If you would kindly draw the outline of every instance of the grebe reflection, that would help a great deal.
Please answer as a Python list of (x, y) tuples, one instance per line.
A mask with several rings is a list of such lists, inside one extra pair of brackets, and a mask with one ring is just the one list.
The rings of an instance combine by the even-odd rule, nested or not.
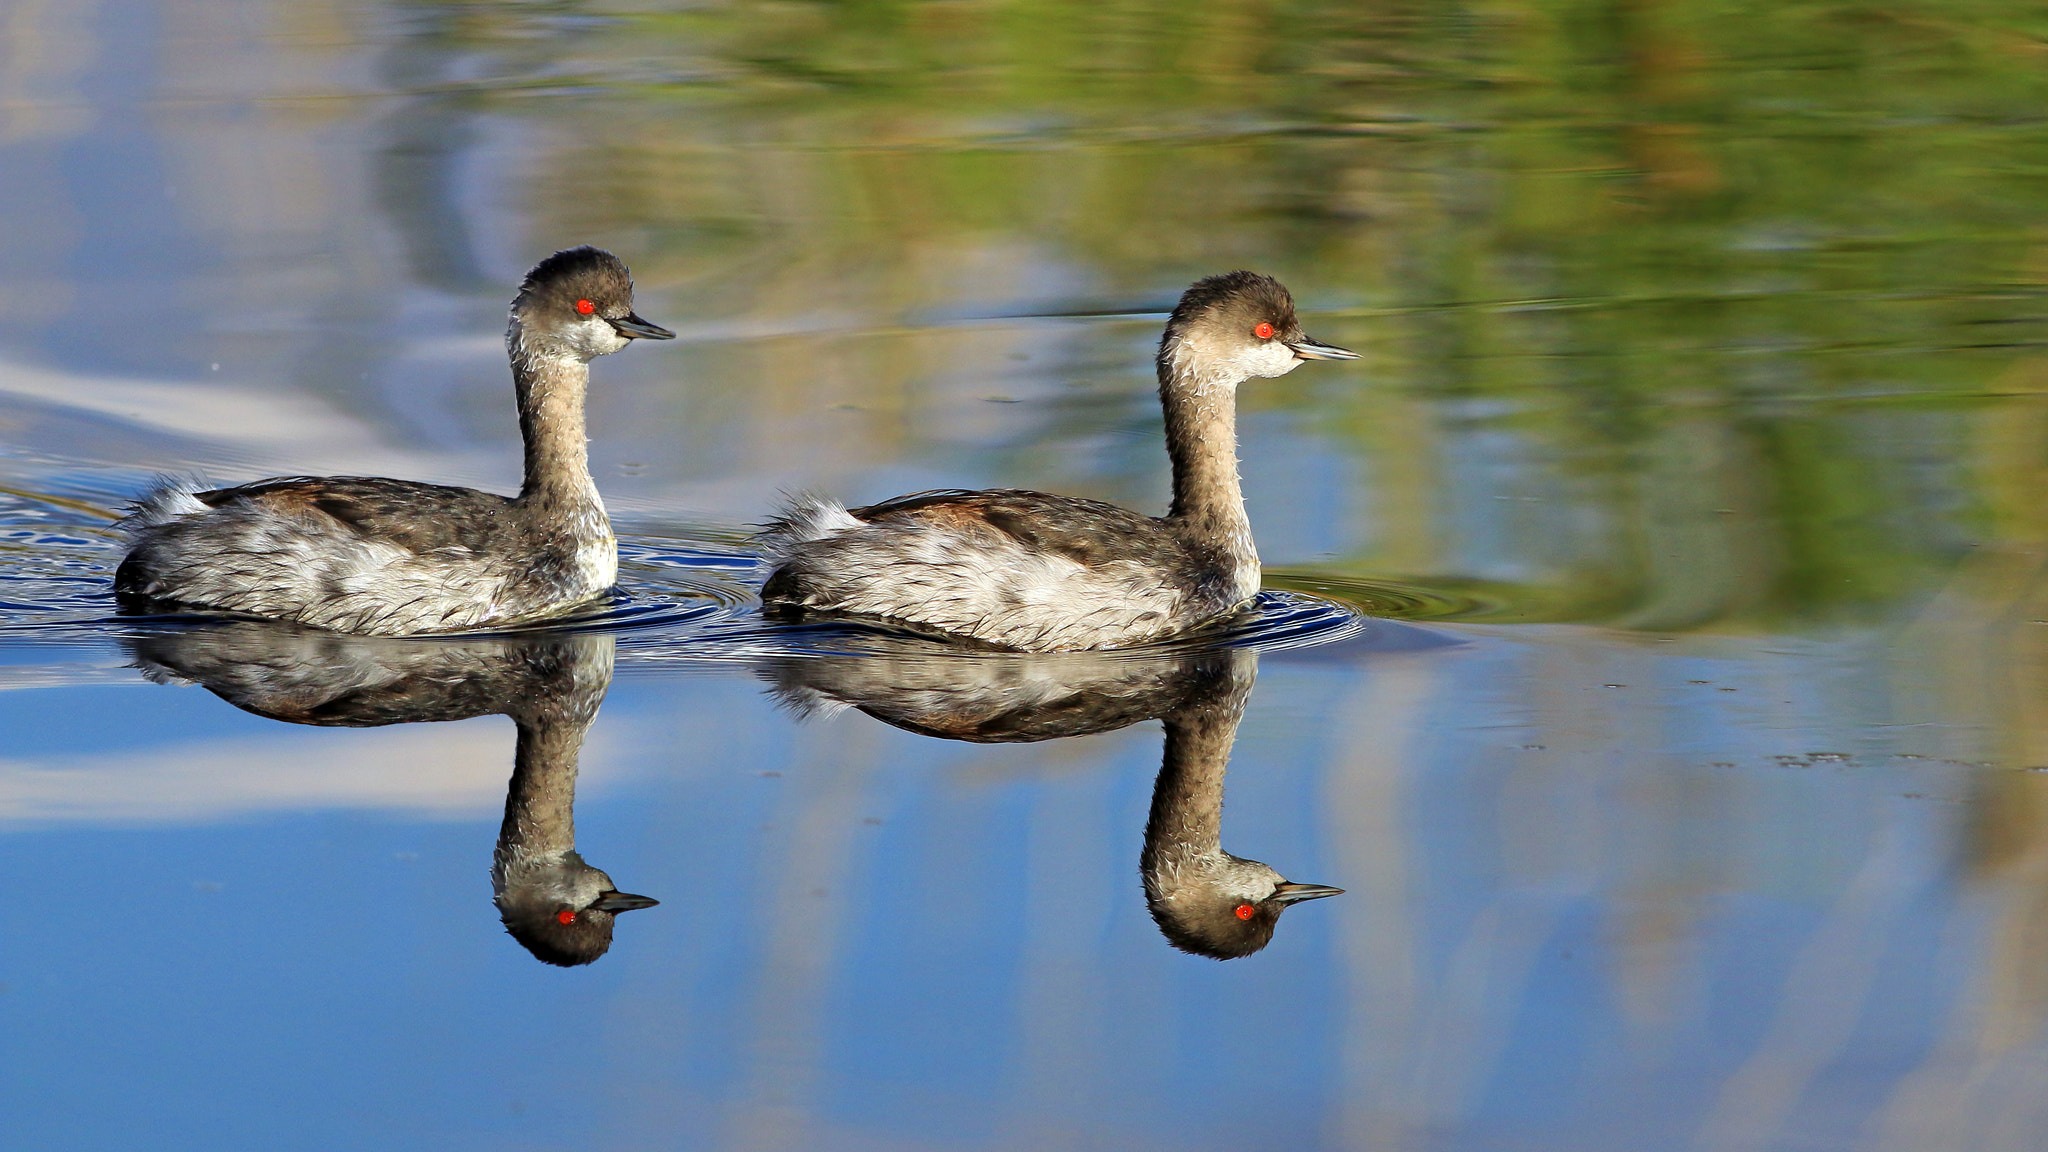
[(613, 638), (599, 634), (544, 635), (445, 642), (379, 640), (258, 621), (244, 621), (192, 631), (139, 636), (128, 640), (137, 667), (151, 680), (196, 682), (245, 711), (291, 723), (351, 727), (454, 720), (495, 713), (509, 716), (518, 728), (513, 769), (492, 869), (494, 900), (508, 932), (540, 960), (564, 967), (592, 963), (610, 948), (617, 914), (657, 904), (652, 898), (620, 892), (605, 872), (586, 863), (575, 848), (573, 805), (581, 746), (613, 677)]
[(1223, 960), (1250, 955), (1269, 944), (1281, 913), (1293, 903), (1341, 894), (1342, 888), (1290, 882), (1266, 864), (1232, 855), (1221, 846), (1221, 817), (1227, 761), (1256, 675), (1256, 652), (1230, 648), (1156, 660), (1079, 654), (1051, 657), (862, 655), (779, 660), (765, 670), (779, 699), (802, 716), (852, 707), (893, 726), (928, 736), (984, 743), (1030, 742), (1109, 731), (1157, 716), (1165, 727), (1164, 753), (1150, 808), (1140, 866), (1148, 909), (1167, 941), (1184, 951)]

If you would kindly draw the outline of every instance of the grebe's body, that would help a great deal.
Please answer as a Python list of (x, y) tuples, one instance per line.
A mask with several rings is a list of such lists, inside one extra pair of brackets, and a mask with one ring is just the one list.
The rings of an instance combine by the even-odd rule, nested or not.
[(533, 268), (513, 305), (507, 336), (525, 446), (525, 485), (516, 498), (449, 486), (365, 477), (289, 477), (206, 491), (193, 484), (167, 484), (148, 494), (121, 524), (132, 544), (115, 578), (116, 593), (130, 605), (168, 605), (223, 610), (359, 634), (406, 635), (499, 626), (561, 613), (605, 593), (617, 579), (616, 543), (588, 468), (583, 408), (590, 358), (620, 350), (633, 338), (670, 338), (673, 334), (634, 315), (629, 273), (609, 252), (583, 246), (558, 253)]
[(616, 580), (616, 546), (596, 491), (570, 493), (543, 518), (518, 499), (462, 488), (378, 478), (294, 476), (204, 492), (171, 485), (152, 492), (123, 524), (137, 543), (117, 575), (116, 589), (124, 597), (153, 603), (212, 608), (363, 635), (404, 635), (465, 630), (541, 617), (588, 601), (609, 589)]
[(771, 525), (769, 552), (782, 563), (762, 589), (767, 604), (899, 619), (1026, 652), (1076, 650), (1138, 644), (1227, 613), (1257, 594), (1259, 571), (1248, 533), (1239, 551), (1198, 537), (1170, 518), (1151, 518), (1108, 503), (1021, 490), (941, 490), (849, 510), (814, 498)]
[(1301, 333), (1287, 289), (1268, 276), (1239, 271), (1199, 281), (1187, 290), (1168, 321), (1156, 362), (1173, 474), (1174, 503), (1165, 517), (1149, 517), (1103, 502), (1018, 490), (930, 491), (852, 510), (820, 497), (800, 497), (771, 522), (758, 540), (775, 568), (763, 588), (764, 605), (789, 609), (893, 618), (1019, 650), (1050, 651), (1127, 646), (1188, 630), (1242, 607), (1260, 588), (1260, 566), (1240, 490), (1236, 459), (1235, 390), (1247, 378), (1280, 376), (1307, 359), (1354, 359), (1355, 353), (1311, 340)]

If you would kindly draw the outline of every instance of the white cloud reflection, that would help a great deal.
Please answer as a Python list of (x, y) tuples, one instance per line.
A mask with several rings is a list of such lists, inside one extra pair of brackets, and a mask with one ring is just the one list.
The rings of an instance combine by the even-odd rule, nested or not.
[(273, 814), (339, 809), (378, 810), (429, 819), (486, 820), (501, 810), (512, 765), (513, 725), (499, 717), (445, 724), (405, 725), (374, 729), (280, 730), (277, 736), (204, 740), (137, 751), (40, 757), (35, 760), (0, 759), (0, 827), (174, 825), (208, 824)]

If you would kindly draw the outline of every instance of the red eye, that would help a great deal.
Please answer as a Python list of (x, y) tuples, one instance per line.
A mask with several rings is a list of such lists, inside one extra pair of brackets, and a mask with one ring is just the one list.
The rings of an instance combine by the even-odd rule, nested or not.
[[(588, 316), (595, 312), (596, 308), (595, 304), (589, 299), (579, 299), (575, 305), (576, 311), (580, 314)], [(1262, 325), (1261, 327), (1270, 328), (1270, 325)]]
[(556, 918), (559, 923), (565, 925), (571, 924), (575, 921), (576, 913), (572, 910), (563, 910), (557, 914)]
[[(1241, 920), (1250, 920), (1256, 913), (1255, 907), (1250, 904), (1241, 904), (1234, 909), (1235, 916)], [(1261, 325), (1261, 327), (1270, 330), (1271, 325)]]
[[(1274, 325), (1268, 322), (1261, 322), (1253, 330), (1255, 336), (1262, 340), (1272, 338), (1275, 334), (1276, 330)], [(1240, 918), (1246, 918), (1242, 913)]]

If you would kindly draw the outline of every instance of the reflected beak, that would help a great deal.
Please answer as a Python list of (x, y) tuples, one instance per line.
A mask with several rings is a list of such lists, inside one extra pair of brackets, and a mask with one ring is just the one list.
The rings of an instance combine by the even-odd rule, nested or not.
[(1298, 359), (1307, 360), (1347, 360), (1359, 358), (1359, 354), (1348, 349), (1322, 343), (1307, 337), (1288, 342), (1289, 347)]
[(621, 335), (629, 338), (672, 339), (675, 333), (642, 319), (635, 313), (629, 313), (626, 317), (615, 319), (608, 319), (608, 323)]
[(1344, 889), (1321, 885), (1288, 882), (1279, 885), (1270, 899), (1274, 900), (1284, 905), (1343, 894)]
[(660, 902), (650, 897), (613, 891), (603, 895), (591, 905), (592, 909), (615, 913), (641, 909), (655, 906)]

